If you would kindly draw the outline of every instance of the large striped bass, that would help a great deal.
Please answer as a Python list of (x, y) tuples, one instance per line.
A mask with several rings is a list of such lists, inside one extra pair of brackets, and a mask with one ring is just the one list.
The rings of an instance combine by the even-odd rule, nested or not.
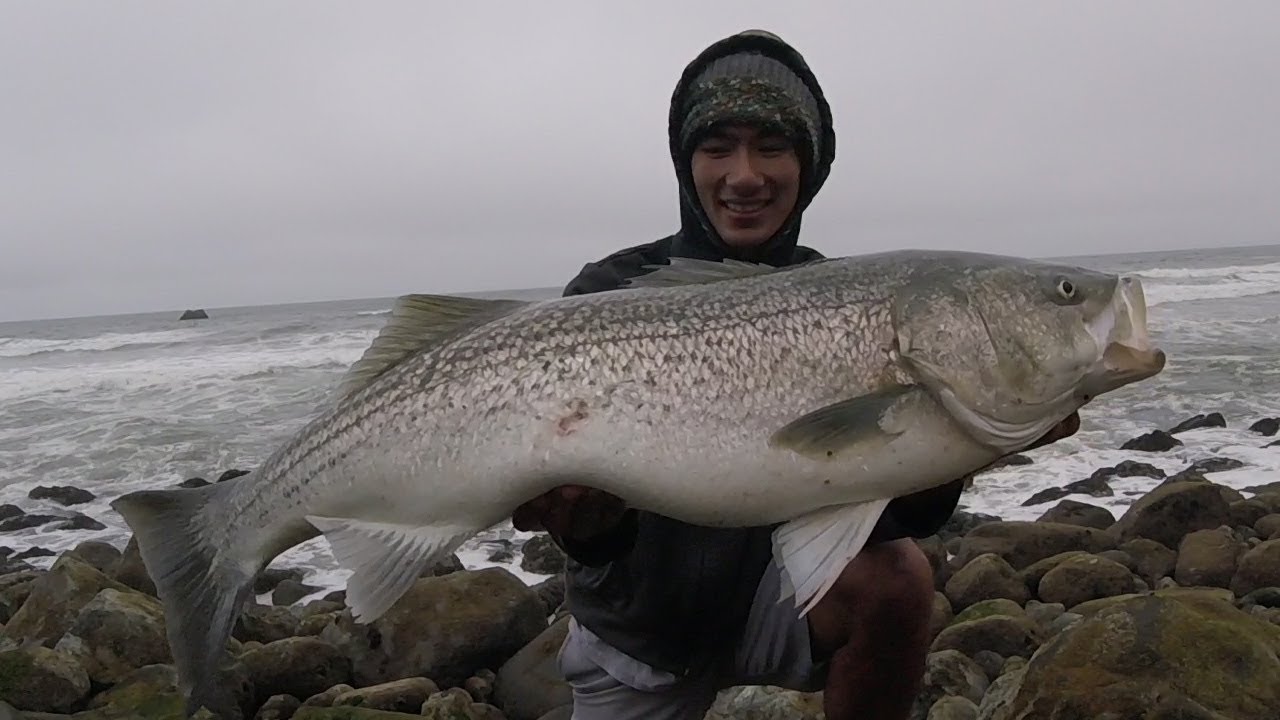
[(135, 532), (142, 557), (165, 608), (168, 637), (189, 709), (226, 707), (214, 673), (255, 575), (282, 552), (321, 533), (351, 576), (345, 597), (355, 619), (368, 623), (385, 612), (423, 572), (473, 535), (510, 517), (515, 507), (561, 484), (589, 485), (621, 497), (631, 506), (709, 527), (779, 525), (774, 535), (775, 558), (785, 577), (783, 596), (807, 613), (861, 548), (888, 500), (947, 483), (1025, 448), (1099, 395), (1155, 375), (1163, 369), (1166, 355), (1149, 341), (1141, 282), (1097, 271), (1017, 258), (957, 252), (902, 251), (808, 263), (788, 268), (677, 259), (617, 291), (532, 302), (412, 294), (399, 299), (385, 327), (342, 383), (333, 402), (247, 476), (207, 487), (133, 492), (112, 503)]

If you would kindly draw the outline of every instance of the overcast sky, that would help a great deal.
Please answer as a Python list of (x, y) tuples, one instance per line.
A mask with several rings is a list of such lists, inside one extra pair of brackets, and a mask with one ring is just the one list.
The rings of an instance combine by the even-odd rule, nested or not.
[(5, 2), (0, 16), (0, 320), (565, 284), (588, 260), (673, 232), (678, 221), (674, 177), (666, 151), (665, 120), (671, 90), (686, 62), (716, 38), (754, 26), (775, 31), (806, 55), (833, 105), (838, 141), (834, 173), (806, 217), (804, 242), (834, 256), (902, 247), (950, 247), (1035, 256), (1280, 242), (1280, 4), (1272, 2), (713, 2), (438, 2)]

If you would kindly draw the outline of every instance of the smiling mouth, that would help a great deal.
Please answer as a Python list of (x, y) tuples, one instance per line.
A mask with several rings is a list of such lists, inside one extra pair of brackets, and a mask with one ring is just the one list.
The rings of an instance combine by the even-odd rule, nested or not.
[(771, 200), (767, 199), (759, 199), (757, 200), (721, 200), (720, 204), (731, 212), (740, 215), (749, 215), (757, 213), (763, 210), (770, 204)]

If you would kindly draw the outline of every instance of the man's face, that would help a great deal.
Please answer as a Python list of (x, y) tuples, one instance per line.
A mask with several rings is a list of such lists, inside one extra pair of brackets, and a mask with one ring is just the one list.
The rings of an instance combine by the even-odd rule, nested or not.
[(738, 248), (751, 248), (764, 243), (780, 229), (796, 205), (800, 183), (800, 161), (788, 138), (749, 127), (731, 126), (716, 129), (695, 147), (691, 160), (691, 173), (700, 202), (714, 228), (726, 244)]

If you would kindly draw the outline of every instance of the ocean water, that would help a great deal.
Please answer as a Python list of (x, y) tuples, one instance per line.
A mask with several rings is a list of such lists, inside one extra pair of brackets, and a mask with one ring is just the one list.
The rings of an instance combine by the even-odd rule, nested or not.
[[(31, 513), (83, 512), (107, 526), (95, 531), (52, 530), (45, 526), (0, 534), (0, 543), (19, 550), (36, 546), (59, 552), (90, 538), (124, 546), (129, 530), (107, 504), (121, 494), (137, 489), (167, 487), (194, 476), (213, 480), (226, 469), (254, 469), (282, 440), (308, 420), (383, 324), (391, 298), (255, 307), (209, 308), (210, 320), (178, 321), (180, 311), (0, 324), (0, 504), (12, 503)], [(1280, 246), (1064, 258), (1084, 266), (1136, 274), (1144, 278), (1153, 336), (1168, 350), (1171, 360), (1161, 377), (1096, 401), (1082, 413), (1082, 429), (1076, 436), (1029, 454), (1035, 462), (982, 474), (961, 501), (964, 508), (1014, 519), (1034, 519), (1054, 503), (1023, 508), (1022, 501), (1037, 491), (1087, 477), (1095, 469), (1135, 458), (1173, 472), (1202, 457), (1227, 456), (1246, 463), (1243, 468), (1214, 474), (1217, 481), (1240, 488), (1280, 479), (1280, 447), (1264, 447), (1270, 440), (1245, 429), (1257, 419), (1280, 416)], [(519, 546), (529, 536), (503, 524), (468, 542), (459, 554), (468, 567), (502, 564), (532, 584), (544, 577), (519, 570)], [(1118, 450), (1123, 441), (1156, 428), (1166, 429), (1194, 414), (1215, 411), (1225, 414), (1229, 427), (1182, 433), (1183, 447), (1158, 455)], [(307, 582), (326, 588), (342, 588), (347, 573), (337, 568), (323, 539), (315, 539), (279, 557), (272, 566), (307, 568)], [(36, 485), (74, 485), (96, 494), (95, 501), (70, 508), (27, 498)], [(1116, 515), (1157, 480), (1132, 478), (1113, 481), (1114, 497), (1070, 497), (1110, 508)], [(555, 288), (485, 294), (506, 297), (548, 297)]]

